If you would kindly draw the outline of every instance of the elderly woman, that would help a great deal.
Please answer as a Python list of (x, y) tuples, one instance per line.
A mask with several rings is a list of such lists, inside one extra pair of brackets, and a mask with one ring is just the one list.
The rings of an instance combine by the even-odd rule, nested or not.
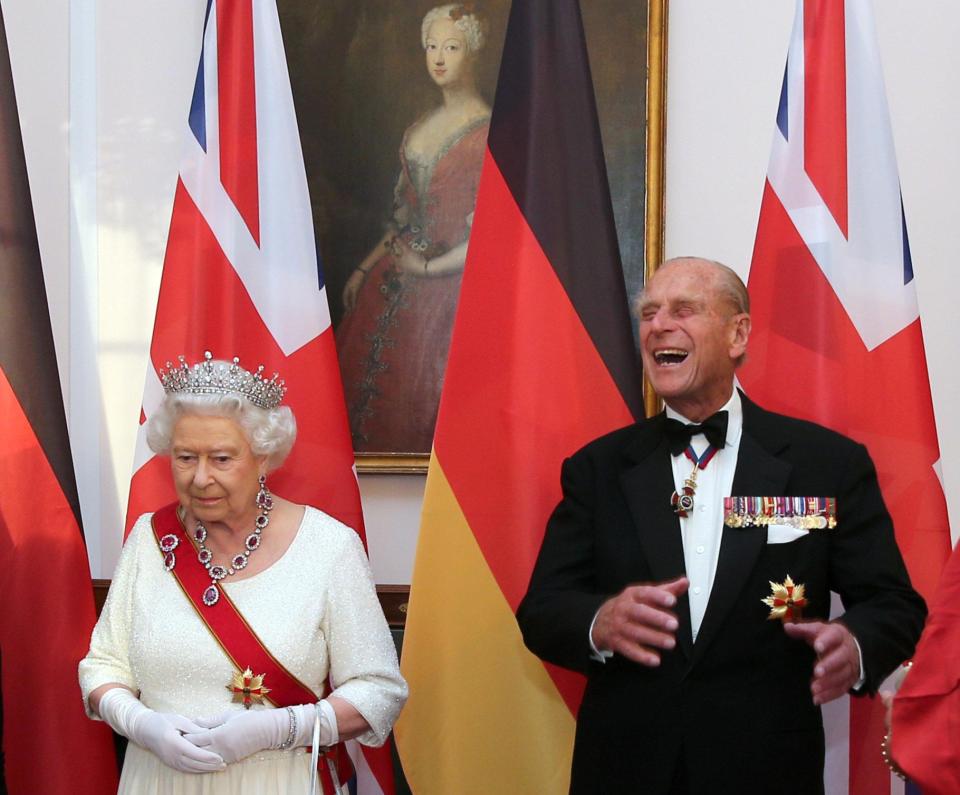
[(293, 445), (297, 426), (289, 408), (281, 406), (284, 384), (207, 355), (192, 368), (184, 362), (162, 375), (166, 398), (149, 420), (148, 440), (155, 453), (169, 454), (178, 501), (138, 520), (123, 549), (105, 605), (78, 673), (89, 716), (102, 719), (129, 740), (120, 793), (233, 793), (306, 792), (311, 778), (311, 755), (305, 751), (318, 724), (320, 747), (353, 737), (368, 745), (383, 744), (408, 694), (357, 533), (314, 507), (295, 504), (268, 492), (266, 477), (281, 464)]
[(490, 109), (477, 90), (474, 65), (485, 41), (484, 24), (469, 4), (445, 4), (431, 9), (422, 20), (421, 38), (427, 74), (442, 96), (442, 103), (413, 123), (405, 132), (400, 148), (400, 173), (395, 189), (393, 213), (385, 233), (349, 277), (342, 296), (346, 314), (337, 329), (337, 340), (355, 450), (429, 453), (431, 445), (488, 132)]

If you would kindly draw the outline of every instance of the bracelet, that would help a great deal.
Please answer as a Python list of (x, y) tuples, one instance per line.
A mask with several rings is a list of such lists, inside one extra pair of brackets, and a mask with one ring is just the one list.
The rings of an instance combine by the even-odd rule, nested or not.
[(289, 705), (286, 709), (289, 719), (289, 727), (287, 736), (283, 742), (276, 746), (276, 750), (287, 750), (291, 748), (296, 740), (298, 725), (296, 713)]
[(891, 732), (887, 732), (884, 737), (881, 743), (881, 755), (885, 763), (889, 770), (903, 780), (906, 781), (907, 777), (906, 775), (893, 759), (890, 748), (891, 742)]

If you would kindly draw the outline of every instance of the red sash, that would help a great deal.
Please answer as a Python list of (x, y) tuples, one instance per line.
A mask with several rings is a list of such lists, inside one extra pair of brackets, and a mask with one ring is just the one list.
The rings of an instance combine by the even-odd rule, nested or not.
[[(185, 528), (178, 512), (179, 503), (172, 503), (153, 513), (151, 525), (159, 545), (163, 536), (172, 535), (179, 541), (172, 553), (177, 556), (174, 566), (170, 571), (200, 618), (237, 670), (241, 672), (248, 668), (256, 675), (264, 674), (263, 684), (270, 690), (264, 697), (278, 707), (315, 703), (320, 696), (298, 679), (275, 658), (247, 622), (220, 583), (218, 601), (210, 607), (202, 602), (202, 595), (211, 583), (210, 575), (197, 558), (197, 547)], [(322, 763), (319, 768), (325, 792), (334, 792), (333, 786), (325, 767)], [(340, 743), (335, 754), (338, 768), (345, 773), (343, 760), (350, 760)]]

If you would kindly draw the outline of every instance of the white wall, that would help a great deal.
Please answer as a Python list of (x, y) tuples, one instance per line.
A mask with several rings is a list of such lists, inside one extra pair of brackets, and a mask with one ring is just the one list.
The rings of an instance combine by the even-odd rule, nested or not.
[(78, 426), (100, 428), (99, 512), (92, 520), (100, 531), (100, 576), (109, 577), (119, 551), (148, 355), (185, 124), (197, 66), (205, 3), (194, 0), (166, 0), (160, 3), (97, 0), (96, 40), (90, 43), (96, 56), (96, 241), (98, 266), (96, 336), (100, 398), (98, 414), (75, 418)]
[(46, 286), (63, 387), (68, 392), (67, 364), (70, 354), (69, 336), (70, 302), (69, 255), (69, 106), (69, 0), (36, 0), (30, 2), (3, 0), (2, 8), (14, 80)]
[[(94, 576), (110, 576), (118, 549), (148, 348), (179, 157), (182, 125), (194, 77), (204, 3), (200, 0), (135, 3), (119, 0), (1, 0), (11, 51), (41, 248), (68, 411)], [(750, 258), (793, 9), (793, 0), (670, 0), (666, 253), (706, 253), (746, 270)], [(960, 32), (960, 7), (946, 0), (911, 3), (876, 0), (875, 5), (942, 447), (944, 478), (951, 515), (960, 526), (960, 419), (948, 411), (960, 402), (960, 381), (955, 364), (953, 297), (960, 282), (951, 258), (958, 249), (960, 100), (951, 85), (960, 71), (955, 43)], [(424, 482), (421, 476), (367, 476), (361, 478), (374, 573), (380, 583), (409, 582)]]

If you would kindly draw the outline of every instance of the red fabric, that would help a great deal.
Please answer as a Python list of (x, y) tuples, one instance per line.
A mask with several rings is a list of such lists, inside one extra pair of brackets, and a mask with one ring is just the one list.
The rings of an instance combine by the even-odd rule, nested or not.
[(834, 0), (804, 0), (804, 77), (806, 82), (804, 127), (805, 171), (816, 186), (844, 235), (848, 229), (847, 177), (847, 126), (845, 4)]
[(218, 131), (220, 138), (220, 180), (233, 201), (255, 241), (259, 244), (259, 211), (256, 93), (255, 89), (253, 8), (250, 2), (217, 2), (219, 122)]
[(87, 650), (95, 616), (88, 562), (80, 528), (31, 426), (6, 377), (0, 369), (0, 517), (0, 643), (2, 663), (4, 777), (10, 795), (59, 794), (103, 795), (117, 791), (117, 770), (110, 730), (105, 724), (86, 719), (77, 681), (77, 665)]
[[(462, 275), (462, 270), (437, 276), (421, 276), (401, 271), (387, 252), (372, 267), (360, 291), (354, 309), (345, 316), (335, 332), (355, 450), (362, 452), (430, 453)], [(396, 224), (403, 225), (399, 237), (409, 245), (420, 238), (430, 244), (422, 253), (429, 260), (466, 241), (470, 233), (468, 219), (474, 208), (488, 128), (487, 123), (469, 130), (437, 161), (423, 196), (417, 193), (411, 167), (401, 146), (401, 173)]]
[[(863, 442), (873, 458), (886, 505), (894, 521), (898, 543), (915, 588), (928, 599), (935, 587), (949, 544), (945, 499), (934, 469), (939, 453), (919, 320), (869, 352), (768, 182), (765, 186), (749, 283), (753, 324), (749, 357), (738, 375), (748, 394), (767, 409), (817, 422)], [(878, 700), (856, 699), (850, 706), (850, 795), (872, 795), (889, 790), (889, 775), (877, 751), (884, 731), (882, 706)]]
[(929, 617), (913, 660), (913, 665), (894, 702), (892, 724), (892, 755), (911, 780), (919, 785), (924, 795), (955, 795), (960, 792), (960, 662), (960, 546), (952, 554), (943, 572), (935, 601), (931, 603)]
[(749, 396), (767, 409), (817, 422), (866, 444), (876, 467), (884, 499), (893, 519), (899, 545), (915, 588), (929, 601), (950, 548), (945, 499), (933, 467), (940, 457), (919, 320), (871, 351), (867, 351), (838, 298), (810, 254), (768, 182), (765, 188), (749, 283), (753, 325), (747, 362), (738, 374)]

